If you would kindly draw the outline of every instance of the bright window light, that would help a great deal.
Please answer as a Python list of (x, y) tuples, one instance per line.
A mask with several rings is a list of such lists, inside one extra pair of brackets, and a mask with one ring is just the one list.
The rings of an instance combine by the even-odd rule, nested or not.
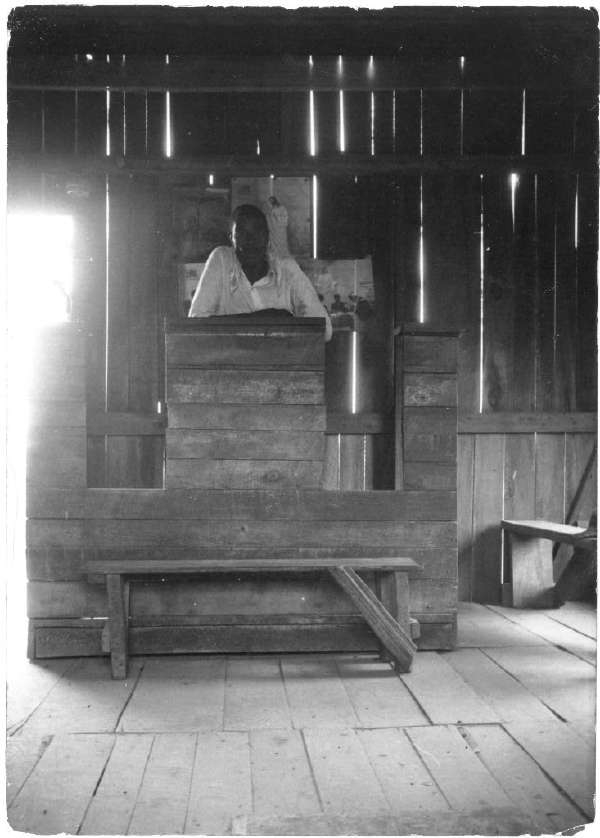
[(515, 229), (516, 207), (516, 195), (517, 189), (519, 182), (519, 175), (516, 173), (511, 173), (510, 177), (511, 195), (512, 230), (514, 234)]
[(375, 93), (371, 91), (370, 98), (370, 150), (371, 156), (375, 156)]
[(313, 226), (313, 254), (312, 252), (313, 259), (317, 259), (318, 247), (318, 180), (316, 175), (313, 175), (312, 182), (312, 192), (313, 216), (312, 220)]
[(171, 124), (171, 102), (170, 91), (166, 91), (165, 98), (165, 155), (167, 158), (171, 158), (173, 153), (173, 148)]
[(35, 333), (69, 320), (70, 296), (73, 284), (73, 252), (74, 224), (71, 216), (28, 212), (9, 212), (6, 218), (6, 327), (3, 335), (2, 352), (6, 373), (6, 430), (7, 452), (6, 485), (7, 511), (6, 553), (4, 567), (7, 595), (7, 619), (12, 631), (5, 652), (20, 664), (23, 657), (27, 635), (25, 581), (25, 468), (29, 418), (29, 400), (36, 395), (30, 388), (38, 353), (43, 352), (43, 337), (39, 341)]
[(106, 156), (110, 156), (111, 152), (110, 131), (110, 105), (111, 107), (110, 89), (106, 87), (106, 120), (105, 143), (105, 150)]
[[(7, 214), (8, 290), (9, 322), (13, 323), (24, 318), (35, 327), (65, 322), (70, 315), (70, 299), (73, 283), (73, 247), (74, 225), (72, 216), (25, 212)], [(23, 307), (23, 300), (27, 300), (27, 308)]]
[(309, 129), (310, 133), (309, 142), (309, 150), (310, 156), (315, 156), (316, 152), (316, 135), (315, 112), (314, 90), (313, 92), (312, 88), (309, 92)]
[(424, 241), (424, 229), (423, 196), (423, 178), (421, 175), (420, 180), (420, 217), (419, 240), (419, 323), (425, 323), (424, 298), (425, 272)]
[(346, 135), (345, 116), (344, 95), (344, 91), (340, 89), (339, 94), (339, 148), (340, 152), (346, 152)]

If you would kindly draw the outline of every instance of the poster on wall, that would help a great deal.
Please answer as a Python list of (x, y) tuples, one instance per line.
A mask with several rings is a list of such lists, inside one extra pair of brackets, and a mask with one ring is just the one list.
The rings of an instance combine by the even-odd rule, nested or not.
[(374, 307), (374, 288), (371, 256), (361, 259), (348, 259), (332, 260), (298, 259), (299, 265), (312, 282), (320, 298), (330, 315), (334, 329), (355, 328), (372, 316)]
[(231, 210), (242, 204), (249, 203), (256, 205), (266, 213), (269, 222), (273, 214), (270, 199), (274, 198), (277, 206), (283, 209), (283, 218), (275, 213), (275, 232), (284, 228), (287, 221), (287, 246), (291, 255), (297, 259), (302, 256), (311, 256), (311, 244), (310, 179), (299, 177), (274, 177), (233, 178), (231, 182)]
[(206, 260), (209, 254), (215, 247), (229, 243), (229, 218), (230, 214), (229, 197), (229, 190), (225, 189), (195, 188), (191, 187), (187, 188), (180, 187), (174, 191), (173, 202), (173, 231), (175, 242), (177, 261), (181, 263), (193, 263)]

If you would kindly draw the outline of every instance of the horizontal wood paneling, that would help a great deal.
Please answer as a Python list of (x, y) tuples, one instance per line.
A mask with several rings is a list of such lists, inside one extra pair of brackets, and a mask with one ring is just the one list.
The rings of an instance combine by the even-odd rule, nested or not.
[(33, 519), (64, 519), (65, 528), (78, 526), (77, 519), (118, 519), (229, 520), (250, 520), (381, 521), (453, 521), (455, 516), (456, 494), (449, 491), (376, 491), (339, 491), (319, 490), (265, 491), (178, 489), (157, 490), (151, 489), (90, 489), (84, 492), (72, 489), (43, 490), (33, 488), (28, 492), (27, 515)]
[(451, 464), (420, 462), (405, 462), (404, 467), (404, 490), (415, 491), (431, 490), (436, 491), (444, 490), (456, 491), (457, 476), (455, 463)]
[(256, 340), (257, 335), (205, 333), (190, 334), (168, 333), (166, 337), (166, 347), (170, 367), (186, 367), (211, 368), (228, 367), (236, 369), (248, 367), (265, 367), (271, 369), (322, 369), (325, 351), (321, 333), (300, 332), (296, 334), (272, 328), (263, 330), (264, 334), (258, 336), (262, 339)]
[(465, 415), (459, 414), (458, 421), (458, 434), (473, 434), (496, 433), (515, 434), (536, 432), (541, 433), (596, 433), (598, 425), (598, 418), (596, 413), (588, 412), (562, 412), (558, 413), (536, 412), (520, 412), (499, 411), (491, 413), (471, 414)]
[(192, 370), (172, 368), (167, 372), (167, 402), (238, 404), (250, 403), (271, 404), (324, 404), (324, 382), (323, 373), (301, 371), (291, 374), (283, 372), (250, 370), (246, 371), (224, 370), (214, 371)]
[[(259, 653), (276, 652), (310, 652), (349, 651), (372, 652), (379, 649), (379, 643), (363, 620), (349, 616), (337, 615), (334, 621), (315, 622), (309, 625), (285, 623), (285, 617), (266, 625), (255, 625), (249, 621), (245, 624), (192, 626), (174, 622), (169, 625), (131, 625), (129, 635), (129, 649), (135, 655), (171, 653), (174, 648), (180, 653), (232, 653), (248, 651)], [(35, 657), (41, 659), (68, 656), (97, 656), (102, 654), (101, 641), (103, 620), (88, 621), (83, 626), (79, 620), (31, 620)], [(414, 615), (421, 620), (428, 616), (439, 618), (432, 622), (421, 621), (421, 637), (416, 641), (419, 649), (452, 648), (455, 643), (456, 622), (444, 614)]]
[(439, 406), (456, 406), (457, 402), (455, 377), (447, 374), (441, 375), (422, 373), (405, 373), (404, 378), (404, 405), (409, 406)]
[(182, 460), (169, 460), (166, 464), (165, 477), (168, 488), (245, 489), (261, 489), (279, 487), (289, 489), (296, 487), (309, 488), (317, 488), (321, 482), (323, 463), (318, 461), (268, 460), (216, 460), (212, 461)]
[(213, 430), (173, 429), (169, 428), (166, 433), (166, 451), (168, 460), (181, 459), (242, 460), (308, 460), (323, 461), (324, 436), (322, 432), (313, 432), (282, 430), (259, 431), (255, 430)]
[(455, 337), (436, 337), (412, 335), (404, 337), (403, 344), (403, 369), (407, 372), (455, 372), (457, 365), (457, 349)]
[[(452, 522), (415, 522), (365, 521), (353, 522), (323, 521), (317, 526), (312, 521), (257, 521), (249, 520), (237, 522), (224, 521), (114, 520), (97, 519), (84, 522), (84, 535), (87, 548), (122, 550), (147, 547), (153, 549), (187, 547), (199, 549), (234, 547), (263, 548), (267, 545), (307, 547), (335, 547), (345, 544), (351, 547), (376, 551), (379, 546), (394, 546), (398, 549), (433, 547), (456, 547), (456, 525)], [(53, 522), (30, 521), (30, 536), (33, 546), (42, 541), (44, 528), (52, 526)]]
[(407, 407), (404, 412), (403, 442), (405, 466), (407, 462), (423, 462), (455, 464), (457, 451), (456, 412), (453, 408), (415, 408)]
[[(174, 571), (186, 572), (200, 561), (244, 561), (261, 563), (266, 557), (289, 561), (292, 567), (301, 559), (311, 560), (316, 557), (330, 561), (356, 559), (364, 560), (364, 554), (370, 552), (362, 545), (357, 546), (342, 544), (336, 547), (274, 547), (184, 548), (172, 548), (167, 552)], [(77, 549), (42, 548), (27, 550), (27, 572), (29, 581), (79, 581), (87, 579), (101, 583), (101, 574), (90, 573), (88, 563), (96, 560), (97, 554), (95, 550)], [(456, 555), (452, 549), (435, 547), (423, 548), (412, 546), (409, 555), (421, 568), (425, 578), (434, 578), (438, 574), (445, 578), (456, 572)], [(143, 573), (138, 569), (150, 562), (164, 562), (165, 550), (158, 547), (103, 551), (101, 560), (106, 568), (111, 561), (128, 562), (132, 573)], [(397, 559), (401, 550), (401, 545), (377, 547), (377, 562), (388, 559)]]
[(168, 409), (168, 423), (170, 429), (185, 428), (235, 430), (262, 430), (266, 431), (289, 430), (325, 431), (325, 415), (321, 405), (293, 405), (279, 404), (257, 405), (236, 405), (184, 403), (170, 403)]

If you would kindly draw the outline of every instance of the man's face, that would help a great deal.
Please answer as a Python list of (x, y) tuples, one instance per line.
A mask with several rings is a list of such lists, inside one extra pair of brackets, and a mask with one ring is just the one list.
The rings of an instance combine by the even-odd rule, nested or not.
[(238, 257), (243, 264), (252, 265), (260, 265), (265, 260), (268, 242), (268, 232), (264, 225), (259, 219), (243, 216), (233, 225), (231, 238)]

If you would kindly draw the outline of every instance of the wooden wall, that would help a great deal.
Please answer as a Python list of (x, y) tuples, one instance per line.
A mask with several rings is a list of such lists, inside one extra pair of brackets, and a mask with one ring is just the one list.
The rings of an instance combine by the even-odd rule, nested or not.
[[(163, 318), (175, 314), (176, 294), (171, 236), (173, 188), (205, 185), (210, 174), (224, 188), (235, 175), (317, 175), (319, 257), (373, 257), (376, 302), (374, 320), (356, 336), (360, 392), (357, 414), (351, 413), (348, 394), (352, 333), (337, 333), (327, 349), (327, 487), (345, 489), (391, 489), (394, 485), (393, 328), (414, 320), (460, 330), (457, 382), (459, 419), (467, 423), (459, 444), (459, 505), (462, 596), (494, 601), (500, 514), (551, 514), (563, 520), (592, 443), (592, 432), (547, 431), (544, 416), (550, 412), (576, 415), (596, 411), (597, 232), (598, 228), (596, 27), (591, 18), (585, 35), (558, 42), (555, 24), (531, 29), (532, 49), (525, 48), (521, 29), (516, 51), (445, 48), (433, 29), (423, 56), (414, 44), (402, 55), (344, 55), (341, 67), (337, 55), (270, 56), (249, 60), (236, 56), (173, 56), (111, 55), (14, 55), (10, 57), (8, 109), (9, 207), (41, 205), (74, 213), (77, 230), (77, 278), (73, 310), (88, 329), (88, 485), (161, 487), (163, 479), (163, 423), (157, 407), (164, 404)], [(510, 434), (480, 432), (469, 418), (499, 414), (512, 421)], [(314, 92), (316, 155), (309, 155), (310, 90)], [(346, 149), (340, 151), (339, 91), (344, 90)], [(595, 502), (589, 489), (580, 515), (586, 516)], [(514, 478), (511, 463), (522, 455), (525, 466)], [(166, 148), (167, 111), (170, 115), (171, 155)], [(83, 184), (83, 196), (68, 187)]]

